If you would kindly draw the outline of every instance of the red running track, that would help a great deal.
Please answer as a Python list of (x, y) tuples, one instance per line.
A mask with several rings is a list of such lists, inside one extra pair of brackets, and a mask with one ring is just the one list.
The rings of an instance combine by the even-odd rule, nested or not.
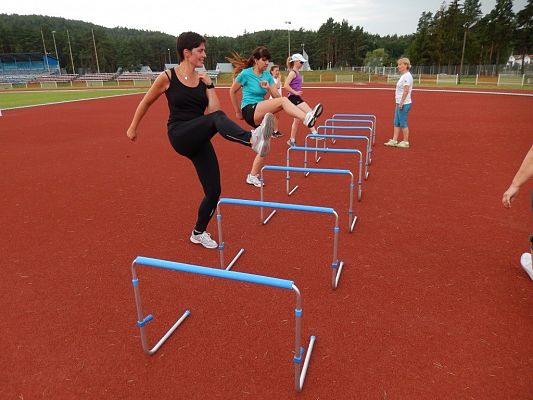
[[(346, 233), (347, 191), (345, 177), (294, 177), (302, 188), (289, 200), (283, 193), (284, 177), (276, 172), (267, 175), (267, 199), (335, 207), (341, 218), (339, 257), (347, 262), (337, 291), (329, 288), (332, 219), (295, 213), (278, 213), (266, 227), (258, 224), (258, 209), (224, 208), (224, 231), (228, 257), (242, 246), (248, 248), (235, 270), (293, 279), (302, 291), (304, 303), (303, 334), (318, 336), (303, 393), (293, 392), (293, 294), (275, 289), (142, 268), (140, 274), (145, 311), (156, 317), (147, 328), (152, 342), (188, 307), (193, 313), (156, 355), (148, 358), (140, 348), (129, 265), (139, 255), (218, 267), (218, 252), (206, 250), (187, 241), (202, 193), (189, 161), (173, 153), (165, 135), (166, 109), (164, 99), (158, 101), (142, 123), (138, 143), (130, 143), (124, 135), (140, 95), (8, 111), (0, 119), (0, 155), (2, 162), (2, 280), (2, 321), (0, 397), (7, 399), (290, 399), (532, 399), (533, 341), (533, 284), (519, 266), (519, 255), (527, 250), (532, 221), (526, 189), (509, 211), (501, 207), (501, 197), (531, 143), (533, 97), (416, 91), (410, 120), (412, 149), (406, 150), (381, 146), (390, 135), (393, 107), (391, 90), (344, 89), (306, 89), (307, 102), (323, 101), (326, 116), (336, 112), (370, 112), (378, 115), (378, 138), (369, 180), (364, 183), (363, 200), (354, 207), (359, 218), (354, 234)], [(258, 199), (258, 190), (243, 183), (254, 155), (246, 149), (217, 137), (214, 142), (222, 168), (223, 196)], [(274, 142), (269, 164), (284, 164), (290, 117), (280, 116), (284, 137)], [(326, 156), (319, 166), (350, 168), (348, 160)], [(225, 111), (233, 117), (226, 89), (217, 89)], [(209, 227), (216, 239), (215, 220)]]

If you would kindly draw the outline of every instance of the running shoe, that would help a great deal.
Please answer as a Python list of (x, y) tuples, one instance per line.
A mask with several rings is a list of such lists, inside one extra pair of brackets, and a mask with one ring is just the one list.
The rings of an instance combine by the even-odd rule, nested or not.
[(304, 119), (304, 125), (310, 128), (312, 128), (315, 124), (317, 118), (322, 114), (323, 110), (323, 107), (319, 102), (312, 110), (307, 113)]
[(194, 231), (191, 233), (190, 240), (191, 242), (196, 244), (200, 244), (206, 248), (210, 249), (214, 249), (218, 246), (217, 242), (212, 239), (211, 240), (211, 236), (208, 232), (204, 231), (203, 233), (199, 234), (195, 234)]
[(252, 131), (252, 149), (258, 154), (262, 157), (266, 156), (270, 150), (270, 140), (272, 136), (273, 129), (274, 123), (274, 115), (271, 113), (267, 113), (263, 118), (261, 125)]

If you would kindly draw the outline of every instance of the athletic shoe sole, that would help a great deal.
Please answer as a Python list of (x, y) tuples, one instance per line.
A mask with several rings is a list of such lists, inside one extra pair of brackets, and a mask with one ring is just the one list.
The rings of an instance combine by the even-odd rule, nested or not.
[(312, 112), (312, 116), (309, 121), (306, 122), (305, 125), (310, 128), (314, 127), (317, 118), (322, 114), (323, 110), (323, 106), (319, 103), (313, 108)]
[(262, 157), (266, 156), (270, 150), (270, 138), (271, 138), (274, 126), (274, 115), (271, 113), (267, 113), (263, 118), (263, 120), (259, 128), (256, 129), (261, 129), (260, 133), (257, 138), (252, 148)]
[(533, 273), (532, 258), (531, 253), (523, 253), (520, 260), (523, 270), (527, 273), (531, 280), (533, 280)]

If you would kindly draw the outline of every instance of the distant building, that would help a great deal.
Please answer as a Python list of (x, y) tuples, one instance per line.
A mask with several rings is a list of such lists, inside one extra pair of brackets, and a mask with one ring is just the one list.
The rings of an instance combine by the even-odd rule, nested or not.
[(528, 54), (530, 55), (525, 55), (524, 59), (522, 61), (522, 55), (511, 55), (509, 58), (508, 63), (511, 67), (516, 65), (520, 66), (525, 65), (529, 65), (533, 59), (533, 54)]
[(230, 63), (217, 63), (215, 69), (219, 71), (221, 72), (219, 73), (232, 73), (233, 71), (233, 65)]

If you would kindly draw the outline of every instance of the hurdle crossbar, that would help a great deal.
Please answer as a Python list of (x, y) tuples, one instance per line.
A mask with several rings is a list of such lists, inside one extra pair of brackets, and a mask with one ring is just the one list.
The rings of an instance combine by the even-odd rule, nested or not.
[[(361, 151), (357, 149), (349, 149), (343, 148), (339, 149), (335, 148), (308, 147), (292, 146), (287, 148), (287, 154), (286, 158), (287, 162), (287, 167), (290, 167), (290, 151), (304, 151), (304, 168), (307, 168), (307, 154), (309, 151), (329, 153), (344, 154), (355, 154), (359, 156), (358, 165), (358, 200), (360, 201), (362, 197), (362, 186), (363, 156)], [(308, 176), (310, 172), (306, 172), (304, 176)], [(319, 136), (324, 137), (324, 134)]]
[[(286, 192), (289, 197), (300, 187), (297, 184), (291, 191), (290, 186), (290, 172), (317, 173), (329, 174), (348, 175), (350, 176), (349, 196), (349, 206), (348, 210), (349, 222), (349, 232), (353, 232), (354, 227), (358, 217), (353, 214), (353, 192), (355, 187), (353, 174), (350, 170), (340, 169), (309, 168), (294, 167), (280, 166), (268, 165), (262, 167), (260, 177), (261, 182), (263, 182), (264, 171), (286, 171)], [(260, 191), (260, 200), (264, 202), (264, 185), (262, 185)], [(273, 210), (269, 217), (265, 221), (261, 215), (264, 225), (267, 223), (269, 219), (273, 216), (276, 210)], [(359, 197), (361, 194), (361, 187), (359, 184)]]
[[(329, 126), (347, 126), (346, 123), (349, 123), (353, 126), (360, 126), (352, 124), (369, 124), (371, 129), (370, 134), (370, 138), (373, 145), (375, 142), (375, 126), (374, 119), (355, 119), (333, 118), (329, 118), (324, 121), (324, 125)], [(335, 139), (331, 139), (332, 143), (335, 143)], [(341, 123), (341, 125), (334, 125), (337, 123)], [(335, 133), (334, 131), (331, 133)]]
[[(341, 139), (362, 140), (366, 142), (365, 149), (365, 164), (366, 174), (368, 173), (368, 169), (372, 161), (372, 146), (371, 137), (364, 135), (344, 135), (334, 133), (335, 129), (344, 130), (355, 130), (353, 131), (365, 130), (371, 132), (371, 127), (347, 126), (319, 126), (317, 129), (318, 134), (307, 134), (305, 141), (305, 145), (307, 148), (307, 139), (315, 139), (316, 147), (318, 147), (318, 140), (327, 139), (322, 142), (324, 143), (323, 148), (326, 148), (326, 143), (328, 138), (331, 138), (332, 143), (335, 143), (335, 139)], [(315, 152), (315, 161), (317, 164), (320, 160), (317, 152)], [(320, 133), (321, 129), (323, 131), (333, 131), (331, 134), (327, 133)]]
[(257, 207), (261, 208), (261, 223), (265, 225), (273, 215), (273, 213), (264, 221), (263, 208), (283, 209), (295, 211), (319, 213), (334, 215), (335, 221), (333, 243), (333, 254), (331, 267), (332, 269), (332, 288), (335, 289), (337, 288), (341, 273), (345, 262), (337, 259), (338, 249), (338, 238), (339, 234), (338, 215), (333, 208), (305, 205), (286, 203), (258, 201), (245, 199), (227, 198), (221, 198), (217, 205), (217, 217), (220, 263), (220, 267), (226, 270), (230, 270), (245, 250), (241, 248), (238, 253), (227, 267), (225, 267), (224, 252), (225, 242), (224, 244), (222, 229), (222, 217), (220, 209), (222, 204)]
[(293, 281), (289, 280), (265, 276), (225, 270), (152, 258), (138, 256), (132, 263), (132, 281), (134, 292), (137, 314), (137, 325), (140, 329), (141, 341), (144, 352), (149, 355), (153, 355), (173, 333), (177, 328), (191, 313), (188, 309), (184, 313), (152, 349), (148, 346), (147, 337), (145, 330), (146, 326), (153, 318), (151, 314), (144, 316), (139, 285), (139, 279), (137, 273), (137, 266), (146, 266), (181, 272), (189, 273), (225, 279), (269, 286), (294, 291), (296, 295), (295, 322), (295, 347), (293, 361), (295, 365), (295, 388), (298, 392), (302, 391), (316, 336), (311, 336), (305, 359), (302, 366), (302, 360), (305, 349), (301, 344), (301, 320), (303, 313), (301, 303), (301, 295), (299, 290)]
[(374, 131), (373, 141), (372, 144), (375, 145), (375, 133), (377, 130), (377, 117), (373, 114), (350, 113), (349, 113), (337, 113), (332, 116), (332, 119), (345, 118), (367, 118), (373, 121)]

